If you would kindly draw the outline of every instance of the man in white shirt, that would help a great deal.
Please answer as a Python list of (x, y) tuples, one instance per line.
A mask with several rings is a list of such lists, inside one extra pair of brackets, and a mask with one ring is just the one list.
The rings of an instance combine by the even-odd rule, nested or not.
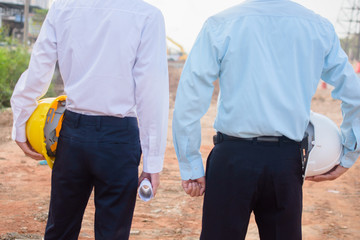
[[(13, 137), (25, 154), (35, 159), (44, 159), (41, 154), (34, 152), (27, 141), (25, 130), (26, 122), (36, 107), (37, 101), (47, 90), (50, 84), (56, 62), (58, 61), (67, 97), (65, 115), (59, 139), (55, 162), (52, 172), (52, 186), (49, 216), (44, 239), (65, 240), (78, 239), (83, 214), (93, 187), (95, 192), (95, 239), (128, 239), (135, 202), (138, 183), (145, 177), (150, 180), (155, 194), (159, 183), (159, 173), (162, 169), (166, 141), (168, 114), (168, 78), (166, 52), (166, 43), (163, 16), (158, 9), (140, 0), (95, 1), (77, 0), (57, 0), (53, 4), (45, 20), (40, 34), (34, 46), (28, 70), (23, 73), (16, 86), (11, 101), (14, 116)], [(143, 172), (138, 180), (138, 167), (142, 150), (143, 156)]]

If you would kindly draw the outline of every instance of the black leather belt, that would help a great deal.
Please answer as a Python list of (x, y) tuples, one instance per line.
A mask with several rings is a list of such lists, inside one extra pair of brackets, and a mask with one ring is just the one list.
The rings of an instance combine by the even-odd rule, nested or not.
[(243, 138), (235, 137), (224, 134), (220, 132), (217, 132), (217, 134), (213, 136), (213, 141), (215, 145), (224, 141), (243, 141), (262, 142), (274, 143), (285, 142), (291, 142), (301, 144), (284, 136), (262, 136), (251, 138)]

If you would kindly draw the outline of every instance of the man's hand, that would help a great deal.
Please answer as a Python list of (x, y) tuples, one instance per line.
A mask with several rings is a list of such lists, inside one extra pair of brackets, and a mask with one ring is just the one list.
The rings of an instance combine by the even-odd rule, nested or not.
[(27, 156), (33, 159), (38, 160), (45, 160), (45, 157), (41, 154), (36, 152), (31, 146), (28, 141), (26, 142), (21, 142), (15, 141), (17, 144), (22, 150), (25, 154)]
[(336, 166), (328, 172), (324, 174), (320, 175), (313, 176), (309, 177), (306, 177), (305, 180), (313, 181), (316, 182), (329, 181), (334, 180), (341, 176), (343, 174), (349, 169), (347, 168), (345, 168), (339, 165)]
[(201, 196), (204, 194), (205, 190), (205, 177), (203, 177), (193, 180), (182, 180), (182, 186), (185, 192), (192, 197), (196, 197)]
[(160, 177), (159, 173), (150, 173), (142, 172), (139, 178), (138, 185), (139, 186), (141, 182), (142, 182), (144, 178), (146, 178), (150, 181), (152, 186), (153, 192), (154, 197), (155, 197), (157, 190), (160, 184)]

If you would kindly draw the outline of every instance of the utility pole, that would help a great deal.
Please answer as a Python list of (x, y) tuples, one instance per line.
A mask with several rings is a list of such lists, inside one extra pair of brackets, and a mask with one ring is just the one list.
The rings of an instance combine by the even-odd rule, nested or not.
[(24, 6), (24, 29), (23, 42), (26, 46), (28, 44), (28, 40), (29, 24), (29, 12), (30, 0), (23, 0), (25, 1)]

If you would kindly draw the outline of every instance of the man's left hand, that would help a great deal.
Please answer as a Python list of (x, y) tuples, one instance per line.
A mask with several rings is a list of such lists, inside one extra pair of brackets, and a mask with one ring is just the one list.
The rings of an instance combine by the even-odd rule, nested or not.
[(331, 181), (336, 179), (345, 173), (348, 169), (349, 168), (345, 168), (340, 165), (338, 165), (336, 166), (328, 172), (324, 174), (320, 175), (313, 176), (309, 177), (306, 177), (305, 180), (307, 180), (317, 182), (327, 181)]

